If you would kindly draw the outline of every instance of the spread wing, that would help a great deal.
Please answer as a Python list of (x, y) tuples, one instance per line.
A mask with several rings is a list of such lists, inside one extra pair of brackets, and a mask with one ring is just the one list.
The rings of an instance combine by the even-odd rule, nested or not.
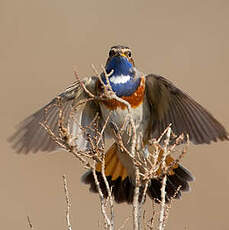
[[(72, 116), (70, 116), (72, 109), (72, 104), (77, 104), (80, 100), (88, 98), (88, 95), (82, 87), (81, 88), (80, 82), (75, 82), (62, 93), (60, 94), (49, 103), (39, 110), (27, 118), (19, 124), (16, 131), (9, 139), (10, 142), (12, 142), (12, 147), (19, 153), (24, 153), (42, 151), (47, 151), (49, 152), (57, 149), (57, 145), (52, 139), (47, 132), (40, 124), (45, 122), (55, 135), (58, 136), (58, 123), (59, 109), (58, 104), (61, 103), (61, 107), (63, 112), (64, 121), (63, 122), (66, 128), (70, 123), (73, 127), (74, 123)], [(88, 79), (83, 81), (82, 81), (86, 87), (93, 94), (95, 94), (96, 80), (98, 78), (92, 77)]]
[(160, 76), (149, 74), (151, 75), (146, 76), (146, 92), (148, 101), (150, 105), (151, 111), (152, 126), (151, 133), (151, 137), (157, 137), (165, 130), (167, 126), (171, 123), (173, 132), (177, 135), (184, 133), (186, 137), (188, 133), (190, 141), (196, 144), (209, 143), (212, 141), (223, 140), (229, 140), (228, 134), (223, 126), (205, 109), (198, 103), (185, 93), (180, 90), (176, 86), (166, 79)]

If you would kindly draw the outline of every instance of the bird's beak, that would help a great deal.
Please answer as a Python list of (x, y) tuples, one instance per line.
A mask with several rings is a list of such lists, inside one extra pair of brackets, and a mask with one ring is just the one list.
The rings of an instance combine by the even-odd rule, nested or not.
[(118, 53), (114, 56), (118, 56), (128, 58), (124, 53), (118, 52), (120, 53)]

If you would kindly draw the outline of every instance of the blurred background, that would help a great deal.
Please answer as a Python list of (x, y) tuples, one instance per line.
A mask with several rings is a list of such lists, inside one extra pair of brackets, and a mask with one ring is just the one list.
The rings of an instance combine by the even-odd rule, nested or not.
[[(5, 229), (28, 229), (27, 216), (31, 219), (35, 229), (65, 229), (65, 202), (62, 175), (66, 174), (68, 181), (72, 204), (72, 229), (102, 229), (102, 217), (100, 213), (98, 196), (88, 192), (88, 187), (79, 181), (84, 170), (77, 160), (70, 155), (62, 151), (50, 154), (44, 153), (25, 155), (17, 155), (10, 147), (6, 140), (13, 131), (16, 124), (45, 104), (74, 81), (73, 69), (77, 71), (82, 78), (93, 75), (91, 64), (98, 66), (105, 63), (109, 49), (112, 45), (121, 44), (130, 46), (133, 51), (136, 65), (142, 72), (160, 74), (168, 78), (208, 109), (229, 131), (229, 111), (228, 107), (229, 95), (229, 0), (184, 1), (180, 0), (166, 1), (126, 1), (118, 0), (114, 1), (48, 0), (0, 0), (0, 48), (1, 104), (0, 108), (1, 122), (0, 142), (1, 146), (0, 165), (0, 179), (1, 183), (0, 196), (0, 228)], [(215, 144), (191, 147), (182, 164), (191, 170), (196, 179), (192, 185), (192, 191), (183, 195), (182, 200), (176, 201), (171, 209), (167, 229), (228, 229), (228, 201), (229, 185), (228, 164), (229, 160), (228, 141)], [(124, 204), (115, 206), (117, 228), (131, 212), (131, 206)], [(148, 199), (146, 207), (150, 211), (151, 203)], [(131, 223), (125, 229), (131, 229)]]

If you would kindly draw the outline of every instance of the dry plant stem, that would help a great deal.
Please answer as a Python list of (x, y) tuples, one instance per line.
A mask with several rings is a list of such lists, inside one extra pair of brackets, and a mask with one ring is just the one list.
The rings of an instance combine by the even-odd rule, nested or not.
[[(153, 146), (155, 147), (155, 151), (153, 155), (153, 162), (152, 169), (157, 170), (157, 164), (159, 163), (158, 160), (159, 154), (161, 149), (161, 145), (159, 144), (163, 136), (167, 133), (169, 128), (170, 128), (171, 125), (169, 125), (160, 136), (155, 142), (154, 140)], [(165, 155), (165, 157), (164, 160), (166, 157)]]
[[(121, 128), (117, 127), (118, 132), (116, 134), (119, 145), (122, 150), (127, 153), (132, 161), (135, 168), (135, 189), (134, 193), (132, 214), (133, 218), (133, 229), (137, 230), (141, 229), (141, 210), (149, 183), (152, 178), (157, 178), (156, 172), (161, 166), (163, 177), (161, 191), (161, 205), (158, 230), (163, 230), (165, 222), (167, 206), (165, 204), (166, 192), (165, 190), (168, 171), (174, 166), (174, 164), (167, 166), (165, 160), (167, 156), (175, 148), (176, 144), (173, 146), (169, 146), (171, 131), (170, 125), (162, 134), (157, 141), (151, 141), (156, 150), (152, 156), (155, 162), (151, 162), (148, 158), (141, 160), (139, 153), (137, 151), (137, 140), (136, 127), (133, 118), (131, 105), (126, 101), (119, 97), (113, 92), (109, 81), (109, 77), (112, 73), (107, 74), (104, 67), (102, 66), (107, 84), (102, 81), (101, 77), (95, 68), (93, 68), (97, 76), (104, 88), (104, 94), (100, 96), (96, 96), (90, 93), (85, 86), (85, 83), (80, 80), (76, 72), (74, 72), (76, 78), (83, 90), (87, 93), (89, 98), (85, 100), (83, 98), (74, 108), (90, 100), (96, 100), (113, 99), (125, 105), (128, 111), (128, 113)], [(71, 135), (64, 126), (64, 117), (61, 99), (57, 99), (57, 103), (55, 106), (59, 107), (58, 130), (59, 135), (55, 135), (48, 125), (46, 119), (42, 125), (48, 133), (51, 138), (59, 145), (79, 159), (84, 166), (92, 170), (97, 190), (99, 194), (101, 211), (104, 218), (104, 225), (105, 229), (114, 230), (114, 216), (112, 190), (110, 187), (105, 174), (105, 158), (103, 136), (110, 117), (110, 114), (105, 121), (101, 131), (96, 127), (92, 126), (95, 121), (96, 123), (97, 116), (88, 127), (82, 127), (79, 125), (83, 132), (87, 133), (87, 129), (93, 130), (94, 129), (96, 136), (88, 136), (91, 146), (91, 150), (79, 151), (78, 147), (71, 145)], [(101, 173), (107, 190), (110, 214), (107, 211), (107, 203), (100, 186), (96, 172), (96, 163), (100, 161), (102, 165), (101, 169)], [(129, 151), (122, 141), (122, 133), (127, 129), (124, 127), (128, 127), (129, 143), (132, 145)], [(144, 179), (144, 188), (142, 202), (139, 203), (140, 181), (140, 176)], [(167, 135), (164, 147), (159, 144), (164, 135)], [(69, 216), (66, 211), (66, 218), (68, 225), (68, 230), (72, 230), (69, 226), (70, 221)], [(65, 191), (67, 206), (67, 211), (70, 210), (70, 201), (68, 204), (66, 190)], [(162, 160), (158, 161), (160, 150), (163, 150)], [(142, 170), (140, 174), (139, 169), (140, 165)], [(120, 229), (124, 228), (125, 224), (123, 224)], [(153, 229), (152, 222), (150, 228)], [(91, 160), (93, 160), (93, 164), (91, 164)], [(181, 159), (179, 158), (176, 163)]]
[[(132, 129), (132, 135), (131, 152), (131, 156), (134, 157), (135, 157), (136, 142), (137, 137), (136, 134), (136, 127), (133, 119), (131, 105), (125, 100), (119, 97), (113, 92), (108, 79), (110, 74), (113, 74), (111, 73), (107, 74), (105, 69), (102, 65), (102, 69), (105, 75), (106, 81), (108, 85), (107, 85), (109, 90), (110, 89), (112, 93), (110, 95), (106, 95), (110, 98), (108, 99), (114, 99), (126, 105), (126, 106), (128, 110), (129, 119)], [(133, 205), (133, 229), (135, 230), (139, 230), (140, 228), (139, 223), (140, 225), (140, 217), (141, 217), (139, 213), (140, 213), (139, 204), (138, 199), (139, 201), (139, 194), (140, 182), (139, 169), (137, 165), (135, 163), (135, 171), (136, 175), (135, 186), (134, 196)], [(106, 85), (103, 86), (106, 88)], [(96, 73), (98, 73), (97, 70)]]
[(96, 161), (94, 161), (94, 165), (92, 166), (92, 170), (95, 181), (96, 186), (99, 194), (101, 205), (101, 211), (105, 220), (105, 229), (113, 230), (114, 228), (114, 226), (112, 225), (110, 220), (106, 212), (105, 203), (105, 199), (103, 195), (102, 191), (100, 187), (99, 182), (97, 177), (95, 167), (96, 169)]
[(84, 165), (84, 167), (88, 168), (89, 167), (88, 162), (89, 161), (86, 161), (83, 157), (85, 154), (78, 152), (76, 148), (74, 148), (74, 149), (69, 146), (65, 143), (63, 143), (63, 141), (55, 135), (48, 125), (44, 122), (45, 123), (40, 123), (41, 126), (47, 131), (49, 135), (53, 140), (54, 141), (61, 147), (72, 154), (75, 157)]
[[(104, 154), (103, 152), (102, 165), (102, 175), (107, 189), (110, 207), (110, 212), (111, 218), (110, 220), (106, 212), (106, 201), (101, 190), (96, 173), (95, 166), (97, 161), (101, 161), (99, 151), (98, 144), (104, 139), (102, 138), (108, 119), (105, 123), (101, 133), (96, 129), (98, 139), (97, 144), (93, 143), (93, 141), (90, 137), (90, 141), (92, 145), (93, 150), (95, 154), (91, 155), (90, 150), (88, 154), (84, 152), (77, 151), (77, 146), (72, 146), (70, 142), (71, 136), (68, 131), (64, 126), (64, 118), (62, 106), (62, 102), (60, 98), (57, 98), (57, 102), (55, 106), (59, 107), (58, 122), (58, 131), (59, 135), (57, 136), (50, 128), (47, 123), (47, 119), (41, 124), (46, 131), (47, 131), (49, 135), (58, 145), (62, 147), (69, 152), (70, 152), (81, 161), (81, 163), (92, 169), (99, 196), (100, 196), (102, 213), (104, 217), (105, 223), (105, 228), (110, 230), (114, 230), (114, 221), (113, 200), (111, 190), (108, 183), (107, 179), (105, 175), (105, 169)], [(62, 177), (64, 178), (64, 183), (65, 191), (67, 206), (66, 218), (68, 226), (68, 230), (72, 230), (70, 223), (69, 213), (70, 209), (70, 203), (68, 197), (68, 193), (66, 181), (66, 177)], [(95, 97), (89, 93), (83, 83), (78, 79), (78, 75), (75, 73), (76, 78), (80, 83), (81, 87), (88, 93), (89, 97)], [(88, 159), (94, 158), (94, 163), (93, 167), (89, 162)]]
[(34, 229), (29, 216), (27, 216), (27, 221), (30, 229), (33, 230)]
[[(180, 190), (181, 189), (181, 185), (180, 187), (179, 185), (176, 191), (170, 201), (166, 206), (166, 209), (164, 219), (165, 220), (168, 218), (169, 211), (171, 208), (173, 202), (176, 196)], [(165, 221), (164, 223), (165, 226)]]
[(100, 142), (103, 138), (103, 135), (108, 122), (110, 118), (110, 113), (109, 113), (106, 119), (100, 134), (99, 135), (99, 139), (97, 140), (97, 144), (98, 146)]
[[(133, 158), (135, 157), (136, 141), (137, 137), (136, 136), (136, 129), (135, 124), (133, 119), (131, 105), (125, 100), (117, 96), (116, 95), (113, 91), (109, 81), (109, 77), (113, 72), (111, 71), (108, 75), (107, 73), (104, 67), (105, 66), (101, 66), (104, 73), (107, 84), (106, 84), (102, 81), (101, 77), (93, 64), (92, 66), (93, 70), (94, 70), (96, 75), (104, 87), (105, 95), (108, 99), (114, 99), (122, 103), (127, 106), (128, 111), (129, 119), (132, 129), (132, 138), (131, 149), (131, 153), (130, 153)], [(139, 222), (140, 224), (139, 205), (139, 201), (138, 203), (139, 197), (139, 193), (140, 181), (139, 170), (138, 166), (134, 163), (135, 167), (136, 179), (135, 183), (135, 187), (133, 205), (133, 228), (134, 230), (138, 230), (140, 229)]]
[(138, 200), (139, 200), (139, 186), (136, 185), (134, 192), (133, 207), (133, 229), (135, 230), (139, 230), (140, 228), (140, 208)]
[(110, 206), (110, 216), (111, 214), (110, 221), (110, 229), (114, 229), (114, 208), (112, 194), (111, 190), (109, 186), (109, 184), (105, 175), (105, 156), (103, 153), (102, 166), (102, 176), (105, 183), (108, 194), (108, 198)]
[(74, 71), (74, 74), (76, 79), (79, 83), (82, 88), (91, 98), (95, 98), (95, 95), (94, 95), (86, 88), (84, 84), (79, 77), (76, 71)]
[(171, 133), (171, 127), (169, 126), (166, 134), (167, 136), (166, 141), (165, 139), (165, 144), (163, 153), (162, 162), (162, 171), (164, 174), (162, 181), (161, 194), (161, 204), (159, 220), (159, 225), (158, 229), (160, 230), (164, 230), (165, 224), (165, 216), (166, 206), (165, 202), (166, 194), (166, 190), (165, 192), (166, 186), (167, 177), (166, 173), (164, 173), (166, 170), (166, 161), (165, 161), (168, 154), (168, 147), (170, 139)]
[[(110, 206), (110, 221), (111, 229), (114, 229), (114, 208), (112, 194), (110, 187), (105, 174), (105, 154), (103, 150), (102, 157), (102, 168), (101, 172), (104, 182), (105, 183), (108, 194), (108, 198)], [(99, 135), (99, 141), (98, 139), (97, 144), (98, 146), (101, 140), (102, 140), (103, 134), (107, 125), (108, 121), (110, 117), (110, 113), (107, 118), (100, 134)]]
[(148, 226), (150, 230), (153, 230), (153, 226), (156, 214), (155, 207), (155, 203), (156, 202), (152, 201), (152, 207), (153, 211), (152, 216), (150, 220), (150, 224), (149, 222)]
[(161, 201), (160, 206), (161, 204), (160, 212), (159, 221), (159, 225), (158, 229), (160, 230), (164, 230), (165, 225), (165, 221), (166, 207), (165, 201), (166, 193), (165, 189), (166, 187), (167, 176), (165, 173), (162, 180), (161, 195)]
[(151, 179), (147, 179), (147, 181), (144, 186), (145, 186), (143, 191), (142, 200), (140, 205), (143, 206), (145, 201), (146, 194), (150, 180)]
[[(114, 230), (114, 219), (113, 200), (111, 190), (109, 186), (109, 184), (105, 175), (105, 160), (104, 151), (102, 154), (102, 168), (101, 173), (108, 193), (108, 197), (110, 206), (110, 213), (111, 217), (110, 220), (106, 212), (105, 203), (105, 199), (101, 190), (96, 173), (95, 166), (95, 160), (94, 162), (94, 166), (91, 168), (93, 172), (93, 174), (98, 191), (100, 196), (102, 213), (104, 217), (106, 225), (105, 227), (112, 230), (113, 228)], [(89, 96), (90, 97), (95, 99), (96, 97), (89, 91), (87, 89), (83, 83), (79, 78), (76, 72), (74, 72), (76, 78), (79, 82), (80, 84), (83, 89)], [(98, 133), (99, 137), (97, 141), (97, 147), (103, 138), (103, 134), (105, 130), (107, 123), (109, 119), (109, 115), (108, 118), (106, 120), (102, 130), (101, 133)], [(94, 66), (92, 66), (98, 77), (99, 75)], [(94, 145), (93, 143), (90, 144)], [(98, 157), (99, 156), (95, 157), (98, 158)]]
[(70, 209), (71, 205), (69, 195), (67, 183), (66, 177), (67, 176), (63, 175), (63, 180), (64, 188), (66, 203), (67, 206), (66, 211), (66, 216), (67, 228), (68, 230), (72, 230), (72, 228), (70, 220)]

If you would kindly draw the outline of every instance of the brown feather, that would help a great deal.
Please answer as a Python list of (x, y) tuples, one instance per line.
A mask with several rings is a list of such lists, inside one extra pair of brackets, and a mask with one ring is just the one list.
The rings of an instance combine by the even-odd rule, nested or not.
[[(40, 123), (44, 123), (46, 121), (48, 126), (53, 132), (58, 137), (58, 119), (59, 109), (56, 105), (61, 101), (64, 118), (64, 126), (66, 127), (68, 123), (71, 118), (70, 113), (72, 109), (72, 104), (76, 104), (82, 99), (88, 98), (88, 95), (84, 91), (81, 86), (79, 82), (75, 82), (68, 88), (64, 92), (60, 94), (55, 98), (48, 104), (27, 118), (19, 124), (16, 131), (8, 140), (8, 141), (12, 143), (12, 147), (19, 153), (24, 153), (26, 154), (30, 152), (45, 151), (54, 151), (58, 146), (51, 138), (45, 129), (41, 125)], [(92, 77), (87, 80), (83, 81), (85, 85), (91, 92), (95, 94), (95, 86), (98, 79), (94, 77)]]
[(151, 74), (151, 75), (146, 76), (146, 93), (147, 99), (150, 105), (151, 111), (152, 121), (151, 128), (152, 126), (151, 137), (158, 137), (171, 122), (172, 124), (172, 129), (177, 135), (184, 134), (188, 134), (191, 141), (196, 144), (209, 143), (212, 141), (223, 140), (229, 140), (227, 131), (225, 129), (211, 114), (198, 103), (185, 93), (179, 89), (169, 81), (163, 77)]

